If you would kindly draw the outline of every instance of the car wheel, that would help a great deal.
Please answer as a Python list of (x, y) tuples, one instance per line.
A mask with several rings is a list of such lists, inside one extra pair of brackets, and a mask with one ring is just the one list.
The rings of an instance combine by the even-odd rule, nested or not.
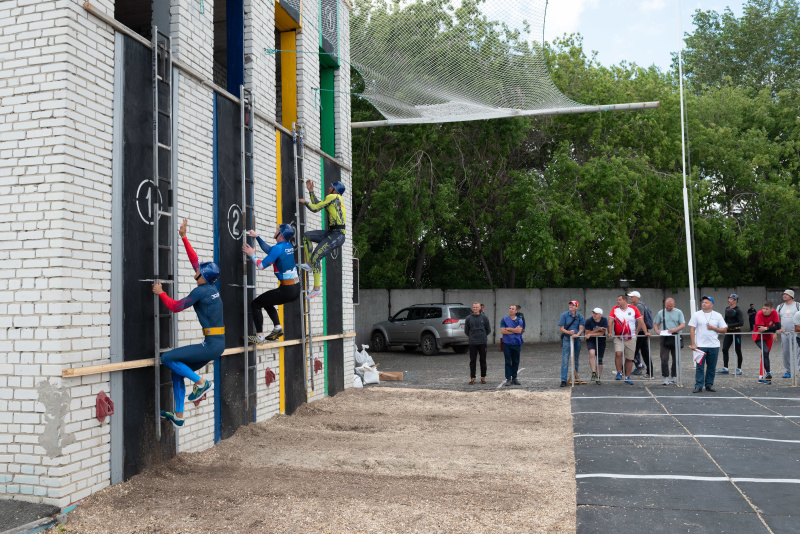
[(452, 347), (455, 353), (460, 354), (466, 353), (468, 350), (469, 346), (467, 345), (458, 345)]
[(374, 351), (378, 352), (382, 352), (386, 351), (387, 347), (386, 339), (383, 334), (379, 332), (375, 332), (372, 336), (371, 341), (371, 346)]
[(422, 336), (421, 345), (422, 351), (424, 355), (429, 356), (435, 355), (438, 353), (438, 349), (435, 337), (430, 334), (426, 334)]
[(404, 350), (408, 352), (413, 352), (416, 350), (417, 346), (415, 345), (403, 345)]

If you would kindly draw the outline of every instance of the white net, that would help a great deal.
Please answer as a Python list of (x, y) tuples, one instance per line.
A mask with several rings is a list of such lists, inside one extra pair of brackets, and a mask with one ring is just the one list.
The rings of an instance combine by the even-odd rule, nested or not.
[(395, 0), (357, 0), (352, 11), (350, 27), (351, 64), (360, 72), (365, 84), (363, 95), (391, 122), (398, 123), (463, 121), (517, 116), (532, 111), (583, 107), (562, 94), (553, 83), (546, 67), (543, 49), (543, 35), (547, 0)]

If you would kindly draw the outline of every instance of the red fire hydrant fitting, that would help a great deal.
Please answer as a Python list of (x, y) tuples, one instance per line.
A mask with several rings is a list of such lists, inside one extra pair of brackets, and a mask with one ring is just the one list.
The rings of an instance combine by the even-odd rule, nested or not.
[(114, 414), (114, 405), (112, 401), (106, 394), (103, 390), (97, 395), (96, 406), (96, 416), (98, 420), (102, 423), (104, 422), (107, 416)]

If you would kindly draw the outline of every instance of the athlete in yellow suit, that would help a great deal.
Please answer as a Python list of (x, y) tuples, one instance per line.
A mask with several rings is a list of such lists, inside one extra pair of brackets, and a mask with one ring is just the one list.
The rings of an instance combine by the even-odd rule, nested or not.
[[(345, 186), (340, 182), (332, 182), (325, 198), (321, 201), (317, 201), (313, 188), (312, 180), (307, 180), (306, 185), (310, 195), (310, 202), (303, 199), (298, 200), (313, 212), (317, 212), (325, 208), (326, 220), (326, 229), (305, 232), (303, 239), (303, 244), (308, 262), (300, 265), (304, 270), (313, 272), (314, 288), (306, 297), (310, 299), (322, 294), (321, 285), (321, 262), (322, 258), (329, 255), (336, 249), (342, 246), (345, 240), (345, 231), (346, 211), (342, 196), (345, 191)], [(318, 243), (312, 254), (311, 249), (311, 242)]]

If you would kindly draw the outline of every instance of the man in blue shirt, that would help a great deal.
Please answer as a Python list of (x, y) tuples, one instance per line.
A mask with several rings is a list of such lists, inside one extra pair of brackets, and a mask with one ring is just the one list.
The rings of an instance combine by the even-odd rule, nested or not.
[(577, 376), (579, 356), (581, 345), (580, 337), (584, 331), (585, 323), (584, 317), (577, 312), (579, 305), (578, 301), (573, 300), (569, 302), (568, 311), (564, 312), (559, 318), (558, 325), (561, 333), (562, 351), (561, 380), (560, 387), (566, 387), (567, 381), (571, 343), (574, 343), (574, 372)]
[(503, 350), (505, 359), (505, 386), (516, 385), (522, 385), (517, 381), (517, 376), (520, 359), (521, 346), (523, 342), (522, 337), (522, 320), (516, 316), (516, 306), (512, 304), (509, 308), (509, 315), (501, 320), (500, 330), (502, 335)]
[[(278, 287), (262, 294), (253, 300), (250, 306), (257, 335), (248, 337), (250, 341), (259, 345), (263, 344), (267, 341), (277, 339), (283, 335), (283, 330), (275, 306), (296, 300), (300, 294), (300, 284), (294, 256), (294, 249), (290, 241), (296, 231), (288, 224), (281, 224), (274, 235), (277, 244), (271, 247), (264, 242), (253, 229), (248, 231), (248, 236), (256, 238), (261, 248), (268, 255), (262, 260), (257, 259), (254, 248), (246, 244), (241, 248), (260, 269), (266, 269), (268, 265), (273, 265), (273, 271), (280, 284)], [(273, 323), (274, 327), (271, 333), (265, 337), (263, 333), (263, 316), (261, 312), (263, 307)]]

